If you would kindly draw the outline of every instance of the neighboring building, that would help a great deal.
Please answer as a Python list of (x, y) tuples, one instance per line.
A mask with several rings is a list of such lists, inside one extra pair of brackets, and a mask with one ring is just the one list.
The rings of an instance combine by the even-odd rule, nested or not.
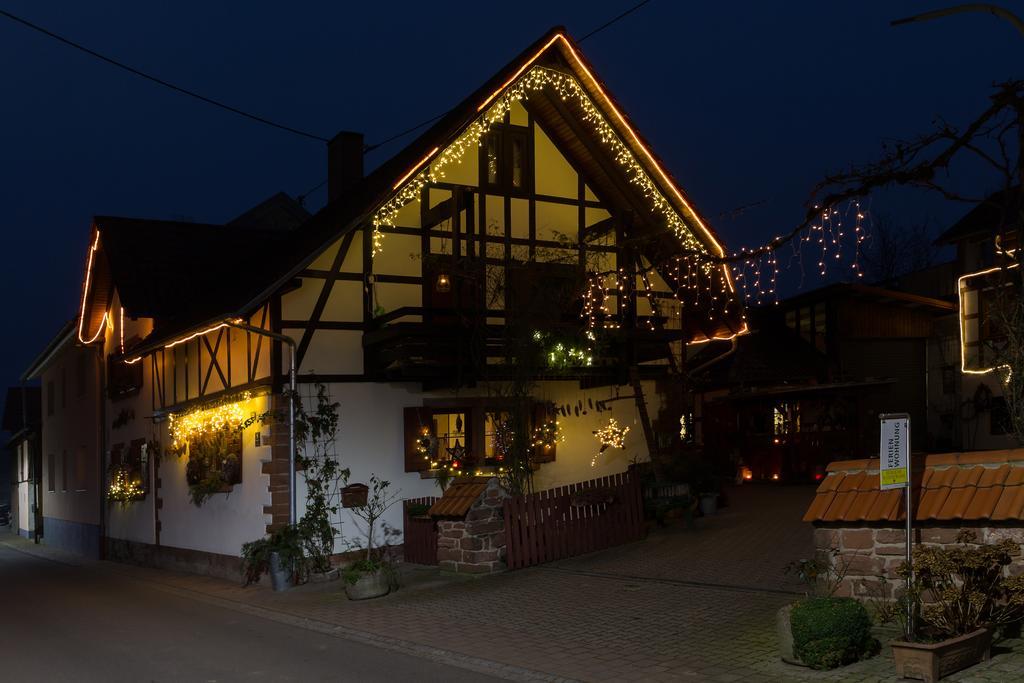
[(96, 349), (75, 345), (76, 321), (70, 321), (56, 336), (25, 372), (23, 381), (40, 381), (43, 409), (40, 449), (41, 462), (40, 485), (43, 513), (43, 543), (92, 558), (100, 558), (104, 504), (102, 486), (105, 480), (100, 437), (103, 404), (101, 393), (101, 363)]
[[(915, 448), (931, 449), (927, 426), (929, 374), (927, 370), (927, 348), (937, 320), (955, 314), (955, 304), (944, 300), (856, 284), (835, 284), (750, 312), (752, 333), (739, 339), (734, 353), (710, 364), (697, 384), (695, 436), (709, 453), (731, 457), (732, 465), (748, 467), (754, 479), (807, 480), (823, 477), (825, 466), (832, 461), (867, 456), (878, 451), (878, 414), (892, 412), (909, 412), (915, 429)], [(711, 349), (693, 359), (694, 366), (713, 358), (722, 351)]]
[[(287, 426), (250, 422), (224, 446), (213, 467), (173, 441), (172, 431), (205, 434), (210, 425), (282, 409), (290, 354), (276, 334), (294, 339), (302, 396), (320, 382), (340, 405), (340, 434), (334, 449), (356, 483), (378, 474), (406, 499), (439, 493), (435, 480), (448, 466), (498, 473), (502, 467), (495, 449), (495, 424), (520, 405), (504, 397), (516, 381), (531, 387), (530, 420), (536, 429), (558, 420), (564, 439), (537, 454), (534, 486), (542, 489), (626, 470), (631, 461), (647, 459), (648, 416), (658, 414), (670, 368), (686, 356), (685, 343), (742, 335), (747, 328), (727, 268), (709, 267), (683, 275), (664, 266), (668, 257), (698, 251), (721, 256), (723, 248), (627, 120), (565, 33), (555, 29), (531, 46), (408, 147), (364, 177), (362, 135), (342, 132), (328, 146), (328, 206), (296, 228), (301, 215), (285, 196), (224, 226), (106, 217), (94, 218), (74, 340), (105, 359), (105, 417), (99, 439), (106, 444), (107, 490), (132, 501), (107, 505), (106, 532), (111, 553), (236, 576), (239, 547), (289, 521)], [(612, 418), (633, 429), (623, 448), (601, 449), (594, 433)], [(546, 364), (524, 379), (516, 344), (542, 345)], [(189, 501), (213, 468), (222, 483), (199, 507)], [(394, 508), (384, 521), (401, 529), (401, 509)], [(340, 533), (350, 538), (358, 534), (345, 515)]]
[(7, 390), (4, 406), (2, 430), (12, 434), (5, 445), (10, 457), (11, 472), (10, 483), (11, 529), (24, 537), (37, 540), (43, 529), (42, 517), (41, 442), (41, 398), (39, 387), (12, 387)]
[(955, 245), (957, 251), (955, 274), (959, 317), (949, 321), (942, 343), (951, 362), (949, 373), (953, 375), (952, 381), (943, 383), (955, 400), (943, 419), (956, 424), (956, 447), (963, 450), (1000, 449), (1019, 445), (1008, 433), (1008, 412), (995, 366), (998, 349), (1006, 340), (992, 314), (992, 309), (1003, 296), (1020, 296), (1019, 259), (1018, 248), (1024, 199), (1019, 189), (995, 193), (979, 204), (938, 238), (938, 243)]

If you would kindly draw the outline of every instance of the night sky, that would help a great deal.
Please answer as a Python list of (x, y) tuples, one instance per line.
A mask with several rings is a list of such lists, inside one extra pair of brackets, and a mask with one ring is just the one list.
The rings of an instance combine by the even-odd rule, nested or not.
[[(1024, 38), (1005, 22), (980, 13), (891, 29), (889, 20), (949, 4), (943, 0), (920, 2), (683, 2), (656, 0), (581, 45), (609, 88), (729, 246), (751, 245), (787, 229), (801, 218), (809, 190), (823, 173), (877, 157), (882, 141), (926, 132), (937, 115), (964, 125), (987, 106), (992, 83), (1021, 75)], [(226, 221), (278, 190), (297, 195), (326, 179), (325, 145), (237, 117), (140, 79), (0, 17), (0, 227), (5, 238), (0, 283), (6, 298), (4, 335), (0, 339), (0, 382), (11, 385), (57, 330), (75, 313), (92, 214), (218, 222)], [(450, 108), (554, 24), (579, 37), (634, 4), (634, 0), (554, 2), (237, 2), (91, 3), (2, 0), (2, 8), (148, 72), (254, 113), (327, 137), (342, 129), (363, 131), (371, 144)], [(966, 210), (917, 192), (900, 190), (875, 197), (872, 207), (908, 223), (925, 221), (938, 231)], [(411, 135), (368, 156), (369, 169), (413, 139)], [(324, 204), (322, 189), (307, 201), (312, 211)], [(1024, 15), (1024, 2), (1002, 4)], [(735, 218), (733, 208), (760, 203)]]

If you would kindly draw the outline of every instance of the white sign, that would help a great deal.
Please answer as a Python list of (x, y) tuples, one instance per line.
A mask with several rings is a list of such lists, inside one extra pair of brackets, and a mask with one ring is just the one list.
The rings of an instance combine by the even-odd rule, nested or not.
[(880, 415), (880, 484), (882, 490), (902, 488), (909, 486), (910, 476), (910, 420), (908, 415), (904, 414)]

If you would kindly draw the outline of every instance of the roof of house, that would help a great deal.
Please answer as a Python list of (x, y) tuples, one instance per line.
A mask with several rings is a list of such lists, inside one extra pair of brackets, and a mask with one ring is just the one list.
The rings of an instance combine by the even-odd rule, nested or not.
[(115, 284), (122, 305), (129, 316), (155, 318), (158, 325), (173, 324), (181, 319), (215, 314), (230, 309), (239, 300), (252, 293), (254, 274), (269, 273), (276, 253), (286, 241), (286, 231), (187, 222), (103, 216), (96, 216), (93, 223), (101, 235), (97, 257), (109, 269), (108, 273), (98, 272), (94, 284), (98, 290), (105, 275)]
[(432, 504), (428, 512), (429, 516), (444, 517), (461, 518), (466, 516), (472, 506), (486, 489), (489, 481), (489, 477), (470, 477), (458, 479), (449, 485), (439, 500)]
[(278, 192), (262, 202), (230, 221), (226, 225), (236, 227), (254, 228), (264, 230), (291, 230), (298, 227), (310, 218), (311, 214), (297, 200), (282, 192)]
[[(1024, 449), (927, 455), (919, 462), (913, 477), (915, 520), (919, 522), (990, 521), (1024, 521)], [(901, 489), (879, 490), (879, 459), (836, 461), (829, 465), (827, 475), (818, 487), (815, 497), (803, 518), (805, 522), (824, 523), (891, 523), (906, 520)]]
[(957, 222), (936, 239), (936, 244), (952, 244), (968, 237), (980, 234), (993, 235), (1014, 225), (1020, 226), (1021, 215), (1024, 210), (1024, 194), (1019, 186), (996, 192), (980, 202)]
[(36, 357), (22, 375), (20, 380), (25, 381), (37, 379), (50, 362), (65, 345), (73, 342), (76, 322), (74, 318), (66, 322), (40, 353)]

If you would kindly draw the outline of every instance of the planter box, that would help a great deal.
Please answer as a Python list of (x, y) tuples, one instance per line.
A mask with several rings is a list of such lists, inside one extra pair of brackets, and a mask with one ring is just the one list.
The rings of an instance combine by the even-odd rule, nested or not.
[(776, 629), (780, 659), (787, 663), (800, 666), (808, 666), (798, 658), (794, 652), (794, 643), (791, 625), (791, 614), (794, 604), (789, 604), (779, 609), (776, 614)]
[(933, 683), (943, 677), (989, 659), (993, 633), (991, 629), (982, 628), (971, 633), (931, 644), (906, 642), (897, 640), (891, 642), (897, 675), (901, 677), (922, 680), (926, 683)]
[(345, 593), (350, 600), (361, 600), (374, 598), (383, 596), (389, 593), (390, 587), (388, 578), (383, 570), (372, 573), (365, 573), (361, 575), (357, 581), (353, 584), (346, 583), (345, 588)]
[(368, 495), (368, 488), (366, 485), (357, 483), (346, 486), (341, 489), (342, 508), (360, 508), (366, 506)]

